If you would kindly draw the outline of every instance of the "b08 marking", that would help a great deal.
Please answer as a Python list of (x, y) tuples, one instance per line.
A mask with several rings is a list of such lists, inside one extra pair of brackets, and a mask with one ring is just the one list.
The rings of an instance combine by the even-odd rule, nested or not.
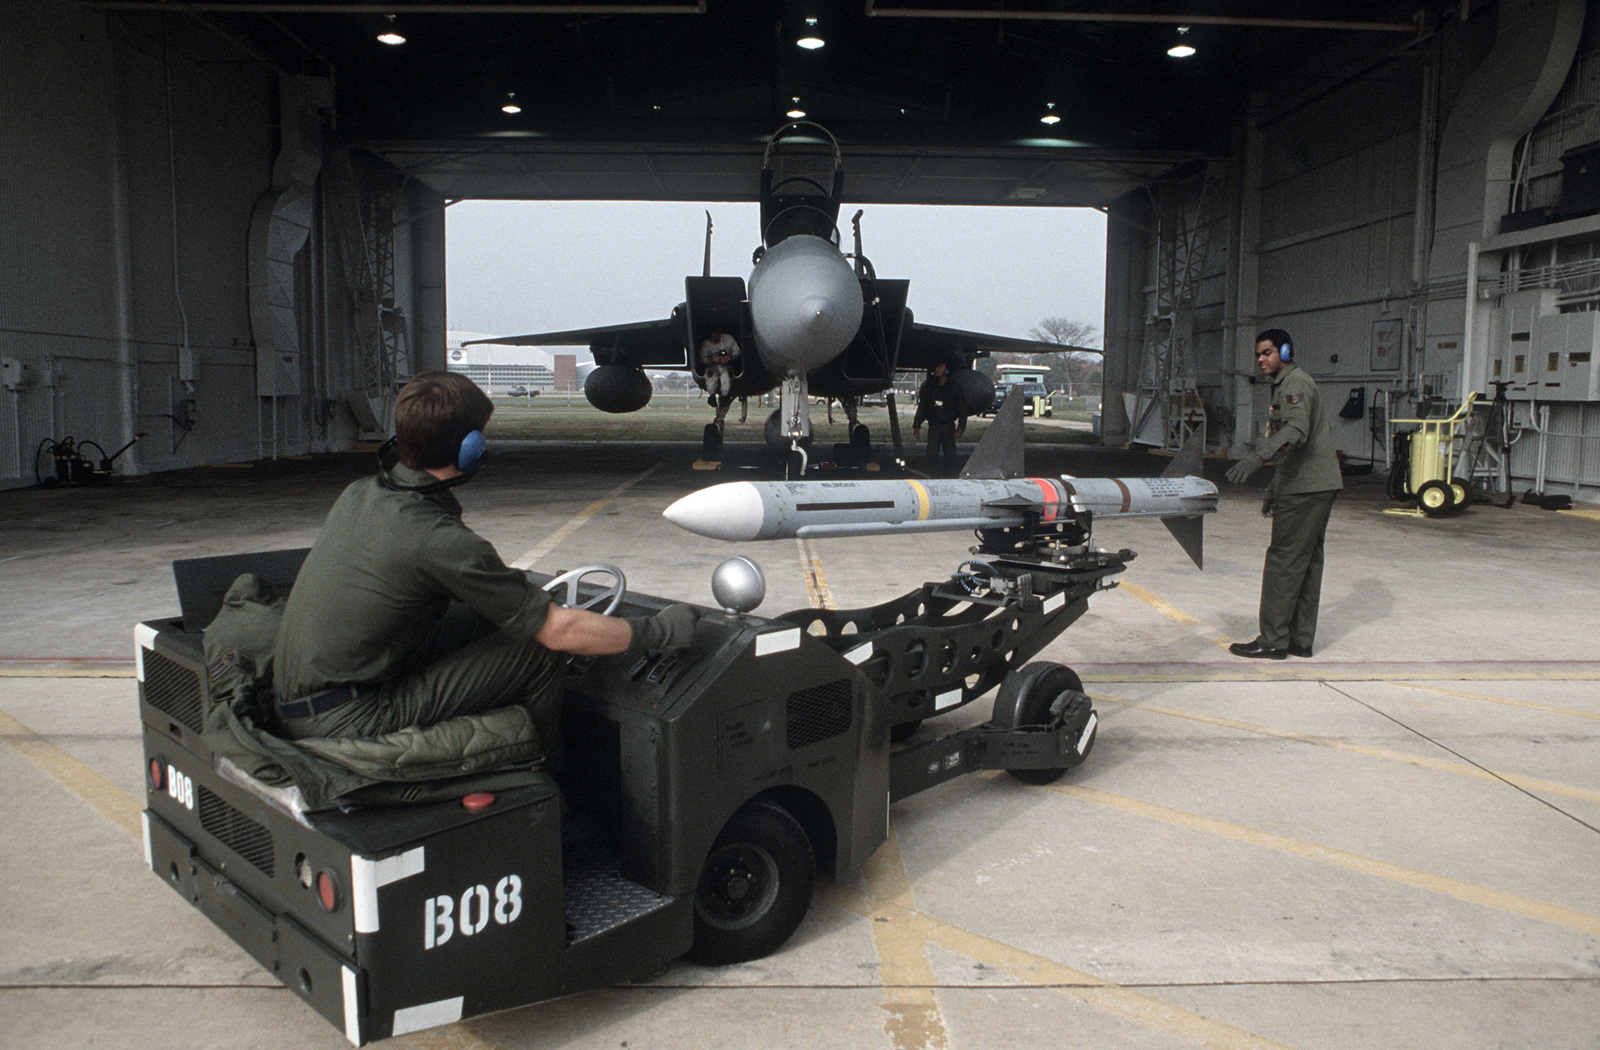
[(190, 811), (195, 810), (195, 795), (192, 778), (173, 767), (170, 763), (167, 768), (167, 793), (169, 797)]
[(503, 926), (515, 922), (522, 911), (522, 881), (519, 875), (509, 874), (496, 882), (492, 895), (485, 883), (469, 887), (457, 897), (442, 895), (430, 898), (425, 903), (424, 949), (430, 949), (444, 945), (458, 932), (466, 938), (484, 931), (491, 923)]

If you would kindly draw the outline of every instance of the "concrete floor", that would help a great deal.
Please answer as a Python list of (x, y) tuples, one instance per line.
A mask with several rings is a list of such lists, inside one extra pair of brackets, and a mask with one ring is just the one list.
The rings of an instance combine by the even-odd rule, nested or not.
[[(1207, 531), (1206, 572), (1196, 572), (1156, 522), (1107, 523), (1095, 542), (1140, 551), (1118, 588), (1043, 654), (1079, 669), (1103, 717), (1096, 751), (1069, 778), (1040, 789), (994, 774), (961, 779), (895, 805), (892, 836), (855, 882), (821, 884), (812, 912), (786, 948), (762, 961), (715, 971), (680, 962), (653, 983), (601, 990), (396, 1039), (385, 1045), (422, 1048), (852, 1048), (982, 1050), (1017, 1047), (1600, 1048), (1600, 514), (1480, 507), (1441, 521), (1388, 515), (1381, 480), (1356, 478), (1334, 509), (1317, 657), (1274, 664), (1236, 660), (1222, 646), (1252, 636), (1267, 522), (1258, 515), (1259, 491), (1228, 486)], [(346, 1041), (145, 869), (137, 831), (143, 791), (130, 629), (137, 620), (176, 613), (171, 559), (307, 545), (340, 487), (369, 468), (364, 455), (170, 474), (98, 488), (0, 493), (0, 786), (6, 843), (0, 854), (0, 1044), (7, 1048), (339, 1047)], [(965, 534), (729, 546), (678, 532), (657, 518), (669, 501), (700, 484), (757, 474), (732, 460), (720, 475), (690, 471), (691, 445), (545, 445), (506, 447), (463, 494), (468, 520), (510, 559), (548, 571), (601, 559), (621, 565), (636, 590), (710, 603), (710, 570), (733, 552), (755, 556), (768, 574), (767, 615), (810, 604), (863, 607), (944, 575), (967, 555)], [(1130, 452), (1030, 450), (1031, 473), (1157, 474), (1163, 461)]]

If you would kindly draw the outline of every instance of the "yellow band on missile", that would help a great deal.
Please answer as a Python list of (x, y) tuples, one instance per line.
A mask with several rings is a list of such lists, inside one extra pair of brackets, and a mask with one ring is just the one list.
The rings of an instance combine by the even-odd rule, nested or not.
[(918, 511), (916, 520), (923, 521), (928, 520), (929, 510), (929, 498), (925, 488), (919, 481), (907, 479), (908, 484), (913, 488), (916, 493), (918, 501)]

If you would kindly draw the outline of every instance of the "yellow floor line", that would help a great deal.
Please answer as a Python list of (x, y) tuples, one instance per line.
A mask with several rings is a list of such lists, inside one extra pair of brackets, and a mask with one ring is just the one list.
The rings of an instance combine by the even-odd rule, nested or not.
[(392, 1045), (413, 1047), (417, 1050), (501, 1050), (503, 1045), (487, 1039), (473, 1029), (465, 1022), (457, 1022), (446, 1026), (424, 1030), (395, 1039)]
[(523, 554), (510, 564), (511, 568), (524, 569), (530, 568), (619, 496), (661, 468), (663, 464), (658, 463), (636, 476), (622, 483), (602, 498), (591, 503), (543, 542)]
[(1493, 782), (1503, 781), (1530, 791), (1600, 802), (1600, 791), (1512, 774), (1495, 774), (1469, 763), (1350, 743), (1196, 712), (1156, 705), (1100, 693), (1091, 693), (1091, 698), (1170, 717), (1179, 718), (1260, 735), (1318, 746), (1340, 751)]
[[(1142, 588), (1125, 580), (1119, 581), (1117, 589), (1124, 592), (1144, 603), (1183, 626), (1190, 628), (1204, 639), (1225, 650), (1233, 640), (1191, 615)], [(1269, 668), (1263, 669), (1270, 672)]]
[(31, 763), (60, 782), (65, 787), (128, 834), (137, 837), (142, 835), (142, 803), (60, 747), (40, 736), (26, 725), (0, 710), (0, 738)]
[(37, 659), (25, 659), (12, 662), (0, 661), (0, 678), (133, 678), (137, 672), (132, 659), (111, 661), (90, 659), (82, 660), (64, 658), (59, 660)]
[(1418, 691), (1503, 705), (1574, 717), (1596, 720), (1600, 720), (1600, 712), (1596, 712), (1529, 701), (1468, 692), (1438, 687), (1417, 685), (1395, 682), (1397, 686)]
[(906, 920), (915, 914), (910, 885), (895, 832), (891, 829), (887, 840), (870, 858), (865, 872), (867, 889), (860, 900), (879, 904), (868, 916), (885, 996), (883, 1008), (887, 1016), (883, 1027), (894, 1050), (948, 1050), (949, 1035), (934, 990), (936, 982), (927, 954), (927, 937), (921, 923)]
[(1323, 863), (1457, 898), (1463, 901), (1600, 936), (1600, 916), (1594, 915), (1352, 853), (1123, 796), (1080, 785), (1056, 784), (1047, 788), (1084, 801)]
[(814, 608), (831, 610), (836, 607), (822, 567), (820, 554), (810, 540), (798, 537), (796, 542), (810, 606)]
[(867, 919), (875, 927), (886, 925), (897, 927), (896, 940), (901, 944), (919, 941), (937, 945), (962, 956), (1004, 972), (1029, 985), (1048, 988), (1096, 1008), (1214, 1050), (1284, 1050), (1279, 1044), (1146, 995), (914, 910), (906, 898), (878, 899), (847, 887), (833, 885), (825, 888), (824, 899), (840, 908)]
[(1570, 509), (1558, 511), (1557, 513), (1584, 518), (1592, 520), (1600, 521), (1600, 511), (1580, 510)]

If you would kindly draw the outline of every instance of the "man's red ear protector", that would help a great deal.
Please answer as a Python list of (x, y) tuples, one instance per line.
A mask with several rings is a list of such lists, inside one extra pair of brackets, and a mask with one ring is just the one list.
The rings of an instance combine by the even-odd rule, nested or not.
[(401, 483), (394, 478), (387, 457), (397, 445), (397, 437), (390, 437), (377, 450), (379, 465), (379, 481), (384, 487), (399, 491), (412, 491), (424, 494), (443, 490), (470, 480), (481, 463), (487, 451), (486, 439), (481, 431), (473, 430), (466, 435), (459, 448), (456, 466), (462, 473), (449, 479), (437, 480), (421, 485), (408, 485)]

